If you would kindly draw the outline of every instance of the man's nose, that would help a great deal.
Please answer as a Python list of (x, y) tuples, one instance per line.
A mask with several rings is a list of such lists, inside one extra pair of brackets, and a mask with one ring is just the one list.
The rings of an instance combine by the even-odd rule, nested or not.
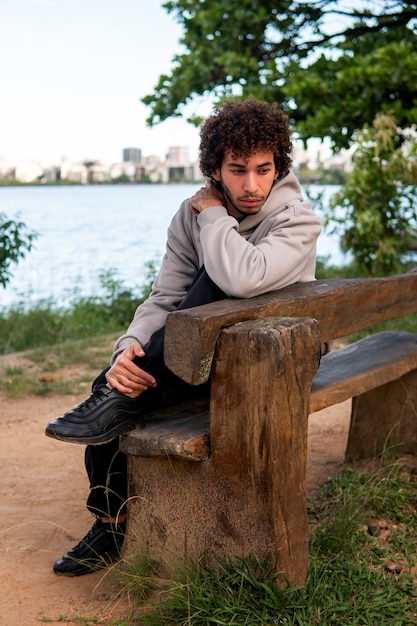
[(255, 174), (248, 173), (245, 177), (244, 184), (244, 190), (245, 192), (254, 193), (257, 189), (258, 185), (257, 184), (257, 178)]

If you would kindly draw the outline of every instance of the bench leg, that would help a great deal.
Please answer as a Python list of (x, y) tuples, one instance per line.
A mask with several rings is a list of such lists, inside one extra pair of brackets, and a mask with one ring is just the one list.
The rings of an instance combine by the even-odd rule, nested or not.
[(417, 370), (408, 373), (396, 380), (356, 397), (352, 401), (352, 413), (346, 455), (346, 461), (353, 461), (377, 456), (386, 451), (391, 451), (396, 455), (403, 453), (415, 453), (417, 449)]
[(308, 546), (308, 524), (306, 504), (306, 467), (309, 396), (312, 379), (319, 365), (320, 353), (320, 340), (318, 324), (314, 319), (275, 319), (271, 318), (237, 325), (224, 330), (220, 334), (215, 355), (210, 409), (212, 464), (218, 492), (218, 507), (224, 529), (228, 529), (217, 541), (226, 543), (232, 535), (234, 542), (232, 549), (235, 554), (266, 553), (274, 558), (279, 583), (284, 581), (294, 585), (303, 585), (309, 567)]

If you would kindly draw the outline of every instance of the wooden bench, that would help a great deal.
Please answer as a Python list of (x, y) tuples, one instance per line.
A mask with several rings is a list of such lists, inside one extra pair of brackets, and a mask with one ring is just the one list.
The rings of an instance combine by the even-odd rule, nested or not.
[(210, 398), (178, 405), (148, 419), (145, 426), (121, 437), (120, 447), (128, 456), (130, 505), (125, 554), (147, 551), (171, 567), (186, 558), (246, 556), (255, 553), (274, 557), (278, 583), (303, 584), (308, 571), (308, 524), (306, 502), (306, 470), (308, 414), (352, 397), (352, 413), (346, 455), (348, 461), (374, 456), (389, 448), (398, 453), (411, 453), (417, 450), (417, 334), (397, 332), (376, 333), (346, 347), (323, 354), (323, 344), (382, 322), (417, 312), (417, 271), (387, 278), (330, 280), (300, 283), (266, 295), (246, 300), (227, 300), (169, 314), (166, 324), (166, 365), (190, 384), (200, 384), (211, 378)]

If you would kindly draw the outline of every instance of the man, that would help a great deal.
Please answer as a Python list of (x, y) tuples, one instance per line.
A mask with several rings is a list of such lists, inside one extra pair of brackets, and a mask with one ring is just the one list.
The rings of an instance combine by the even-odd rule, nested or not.
[(186, 384), (168, 370), (163, 361), (164, 323), (169, 312), (229, 297), (247, 298), (275, 290), (296, 282), (315, 280), (316, 241), (321, 229), (320, 221), (302, 195), (299, 183), (290, 169), (292, 147), (287, 116), (275, 106), (251, 98), (243, 101), (227, 100), (202, 124), (200, 135), (200, 169), (209, 180), (191, 199), (184, 201), (172, 221), (168, 231), (166, 253), (149, 299), (139, 306), (126, 333), (116, 341), (109, 368), (94, 381), (92, 394), (82, 403), (46, 426), (46, 434), (61, 440), (86, 444), (86, 468), (91, 483), (87, 506), (97, 519), (85, 538), (54, 564), (56, 574), (75, 576), (90, 572), (106, 564), (109, 558), (116, 555), (122, 544), (126, 514), (127, 484), (126, 457), (118, 451), (118, 436), (140, 423), (146, 426), (146, 413), (187, 398), (209, 392), (207, 386), (195, 387)]

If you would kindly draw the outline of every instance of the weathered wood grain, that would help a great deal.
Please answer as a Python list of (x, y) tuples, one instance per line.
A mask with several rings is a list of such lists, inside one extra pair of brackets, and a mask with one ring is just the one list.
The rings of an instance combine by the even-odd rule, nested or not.
[(269, 317), (313, 317), (319, 322), (322, 343), (385, 321), (404, 316), (417, 311), (417, 273), (412, 273), (384, 278), (360, 279), (334, 279), (296, 284), (278, 291), (249, 299), (230, 299), (169, 314), (166, 322), (165, 361), (171, 370), (190, 384), (200, 384), (208, 380), (216, 341), (221, 329), (243, 321)]
[(311, 382), (320, 361), (320, 336), (317, 321), (310, 319), (267, 319), (239, 324), (221, 332), (216, 350), (213, 369), (213, 383), (210, 406), (211, 437), (212, 441), (211, 459), (218, 482), (228, 493), (234, 508), (245, 512), (247, 529), (258, 519), (269, 520), (271, 540), (275, 546), (276, 569), (280, 576), (293, 584), (303, 584), (308, 568), (308, 530), (305, 485), (307, 449), (307, 422)]
[(411, 333), (387, 331), (369, 336), (346, 347), (323, 356), (320, 367), (313, 381), (310, 402), (310, 409), (311, 413), (361, 394), (390, 382), (417, 368), (417, 335)]
[(164, 410), (161, 417), (161, 412), (147, 415), (144, 428), (138, 428), (120, 437), (120, 448), (122, 452), (136, 456), (148, 457), (163, 456), (193, 461), (200, 461), (207, 460), (210, 455), (209, 430), (209, 398), (184, 402)]
[(352, 409), (346, 456), (347, 462), (374, 457), (386, 454), (388, 458), (395, 458), (402, 454), (417, 454), (417, 370), (414, 369), (380, 387), (372, 389), (363, 394), (354, 397), (352, 403)]

